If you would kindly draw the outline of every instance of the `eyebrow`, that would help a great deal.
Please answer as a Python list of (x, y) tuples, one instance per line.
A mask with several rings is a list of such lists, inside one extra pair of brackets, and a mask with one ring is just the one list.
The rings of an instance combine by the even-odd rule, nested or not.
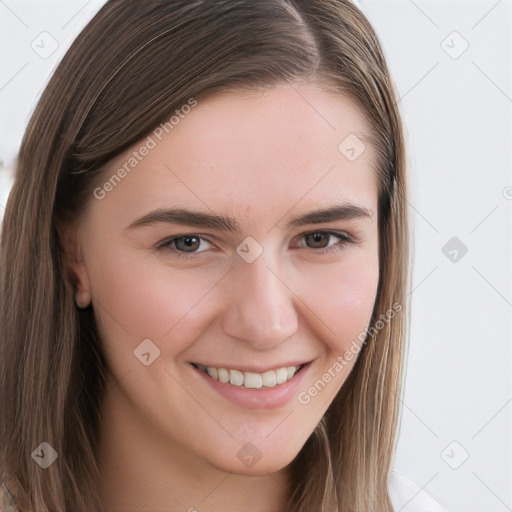
[[(234, 233), (241, 232), (241, 227), (235, 218), (181, 208), (175, 209), (158, 209), (147, 214), (130, 224), (127, 229), (138, 229), (161, 223), (166, 223), (181, 224), (195, 227), (206, 228), (221, 231)], [(360, 219), (370, 219), (373, 211), (358, 205), (350, 203), (343, 203), (305, 213), (291, 219), (286, 225), (287, 229), (299, 227), (308, 224), (318, 224), (341, 220)]]

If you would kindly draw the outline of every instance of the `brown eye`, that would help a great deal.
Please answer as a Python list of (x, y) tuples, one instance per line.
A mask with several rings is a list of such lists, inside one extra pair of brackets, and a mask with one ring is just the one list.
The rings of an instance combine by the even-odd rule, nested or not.
[(302, 247), (306, 247), (315, 250), (314, 252), (321, 254), (329, 252), (339, 251), (347, 244), (354, 243), (354, 240), (349, 236), (342, 232), (326, 231), (309, 232), (302, 235), (303, 243)]
[(203, 252), (207, 252), (211, 245), (210, 241), (203, 237), (198, 235), (180, 235), (165, 240), (157, 244), (157, 248), (161, 250), (169, 251), (179, 257), (184, 257), (182, 258), (200, 256)]
[(176, 249), (180, 251), (189, 252), (195, 252), (199, 247), (201, 243), (201, 239), (196, 236), (184, 236), (176, 238), (172, 241)]
[(311, 248), (319, 249), (326, 248), (329, 244), (329, 240), (332, 235), (327, 233), (311, 233), (304, 236), (307, 242), (307, 246)]

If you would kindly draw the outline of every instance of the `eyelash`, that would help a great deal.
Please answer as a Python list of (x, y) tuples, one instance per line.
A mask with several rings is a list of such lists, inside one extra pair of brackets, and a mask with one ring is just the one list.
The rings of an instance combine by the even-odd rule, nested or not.
[[(180, 251), (170, 246), (179, 239), (188, 238), (198, 238), (203, 241), (211, 243), (207, 238), (196, 234), (186, 234), (184, 235), (179, 235), (163, 241), (157, 244), (156, 248), (160, 250), (170, 250), (176, 253), (176, 257), (181, 260), (189, 260), (197, 258), (205, 251), (197, 252), (190, 252)], [(327, 248), (319, 249), (310, 248), (317, 254), (323, 255), (341, 251), (345, 245), (355, 243), (353, 239), (344, 233), (335, 231), (313, 231), (302, 234), (301, 238), (311, 235), (317, 234), (335, 236), (342, 242)]]

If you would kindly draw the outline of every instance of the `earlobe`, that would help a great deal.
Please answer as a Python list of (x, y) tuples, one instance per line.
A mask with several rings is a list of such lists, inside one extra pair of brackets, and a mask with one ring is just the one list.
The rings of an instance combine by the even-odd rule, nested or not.
[(62, 259), (65, 272), (74, 290), (74, 299), (76, 307), (80, 309), (86, 309), (90, 307), (92, 298), (90, 291), (89, 280), (86, 267), (82, 257), (82, 252), (80, 243), (76, 228), (71, 226), (67, 226), (59, 230), (61, 243)]
[(75, 294), (75, 304), (78, 308), (83, 310), (88, 309), (91, 305), (91, 299), (92, 299), (90, 294), (87, 290), (83, 289), (85, 290), (77, 291)]

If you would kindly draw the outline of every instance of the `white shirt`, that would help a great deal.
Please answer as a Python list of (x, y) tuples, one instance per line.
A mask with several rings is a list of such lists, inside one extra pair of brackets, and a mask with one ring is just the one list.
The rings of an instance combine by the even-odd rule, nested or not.
[(443, 507), (418, 485), (401, 474), (393, 470), (390, 477), (389, 488), (390, 498), (395, 512), (449, 512)]

